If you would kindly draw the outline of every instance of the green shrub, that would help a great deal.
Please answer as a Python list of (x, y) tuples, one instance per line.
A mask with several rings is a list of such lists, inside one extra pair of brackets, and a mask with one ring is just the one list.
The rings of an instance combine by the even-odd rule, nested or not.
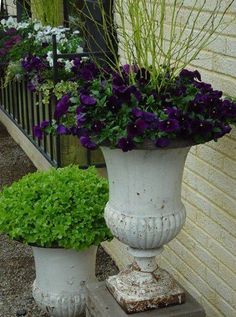
[(75, 166), (58, 169), (52, 169), (46, 172), (37, 172), (26, 176), (9, 187), (5, 187), (0, 195), (0, 232), (7, 234), (10, 238), (18, 240), (26, 244), (45, 247), (57, 247), (70, 248), (80, 250), (88, 247), (92, 245), (96, 245), (105, 240), (111, 238), (111, 234), (105, 223), (103, 215), (105, 205), (108, 199), (108, 186), (107, 181), (97, 176), (95, 168), (91, 167), (87, 170), (82, 170)]

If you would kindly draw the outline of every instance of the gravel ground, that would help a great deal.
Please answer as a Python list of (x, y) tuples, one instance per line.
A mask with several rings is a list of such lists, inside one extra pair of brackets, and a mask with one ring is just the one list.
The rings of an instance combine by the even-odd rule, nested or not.
[[(31, 248), (14, 241), (9, 240), (6, 236), (0, 234), (0, 317), (13, 317), (17, 316), (36, 317), (47, 317), (37, 306), (32, 297), (31, 290), (31, 286), (35, 277), (35, 273), (34, 262), (31, 250)], [(32, 163), (18, 145), (14, 142), (0, 122), (0, 188), (5, 185), (9, 185), (14, 181), (19, 179), (25, 174), (36, 171)], [(103, 280), (108, 276), (117, 274), (118, 270), (114, 263), (100, 246), (97, 256), (96, 273), (98, 280)]]

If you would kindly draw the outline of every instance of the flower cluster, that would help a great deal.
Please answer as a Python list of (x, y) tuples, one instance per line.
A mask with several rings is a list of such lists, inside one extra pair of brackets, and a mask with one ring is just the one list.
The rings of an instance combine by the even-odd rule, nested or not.
[[(37, 89), (43, 80), (50, 80), (52, 77), (52, 73), (51, 69), (53, 65), (52, 50), (52, 35), (55, 35), (58, 45), (58, 53), (73, 53), (77, 52), (81, 53), (83, 50), (81, 45), (82, 40), (77, 31), (72, 32), (70, 29), (62, 27), (56, 27), (44, 26), (38, 21), (29, 20), (25, 22), (18, 23), (14, 18), (11, 17), (7, 20), (4, 19), (0, 21), (0, 53), (1, 61), (5, 63), (4, 68), (6, 77), (11, 79), (14, 78), (18, 79), (25, 75), (27, 76), (29, 83), (29, 87), (33, 90)], [(59, 71), (62, 79), (66, 79), (72, 75), (71, 70), (72, 67), (67, 60), (59, 59)], [(8, 66), (6, 70), (6, 65)]]
[(59, 134), (71, 134), (77, 136), (83, 146), (89, 149), (94, 149), (103, 144), (107, 144), (113, 147), (119, 148), (126, 152), (142, 145), (147, 141), (152, 142), (156, 147), (163, 148), (171, 145), (172, 141), (185, 139), (191, 143), (202, 143), (220, 138), (231, 130), (230, 124), (236, 122), (236, 104), (230, 100), (222, 98), (222, 92), (213, 89), (211, 85), (201, 81), (201, 76), (198, 71), (182, 70), (180, 74), (172, 80), (167, 81), (168, 83), (162, 91), (155, 88), (150, 80), (150, 75), (146, 69), (140, 69), (136, 66), (125, 65), (116, 72), (106, 68), (101, 70), (94, 64), (88, 61), (86, 63), (76, 58), (73, 62), (72, 70), (75, 74), (80, 87), (77, 93), (64, 95), (58, 103), (55, 112), (55, 123), (47, 123), (46, 128), (37, 127), (39, 137), (43, 137), (43, 131), (53, 131)]

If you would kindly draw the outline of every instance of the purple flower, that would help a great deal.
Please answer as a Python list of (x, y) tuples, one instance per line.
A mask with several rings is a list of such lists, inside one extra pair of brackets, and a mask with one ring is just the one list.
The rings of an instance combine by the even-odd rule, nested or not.
[(29, 55), (23, 59), (21, 63), (23, 68), (28, 72), (34, 71), (38, 71), (37, 72), (45, 68), (45, 66), (39, 57), (30, 55)]
[(81, 136), (80, 139), (80, 141), (82, 145), (83, 146), (88, 149), (91, 150), (93, 150), (97, 148), (97, 144), (90, 139), (90, 137), (86, 136)]
[(181, 115), (181, 111), (175, 107), (166, 107), (164, 110), (164, 111), (168, 116), (171, 119), (179, 119), (180, 115)]
[(211, 85), (203, 82), (196, 82), (195, 80), (194, 85), (194, 86), (200, 90), (202, 94), (205, 94), (209, 92), (212, 92), (213, 90)]
[(125, 102), (129, 103), (131, 100), (131, 94), (133, 90), (134, 89), (130, 86), (123, 85), (121, 86), (114, 86), (113, 84), (113, 92), (118, 98), (124, 102)]
[(200, 73), (196, 70), (197, 71), (190, 71), (186, 69), (183, 69), (180, 73), (180, 75), (178, 75), (182, 78), (186, 78), (192, 81), (194, 81), (194, 79), (198, 79), (196, 80), (201, 81), (201, 77)]
[(167, 119), (159, 122), (159, 126), (158, 126), (160, 131), (166, 132), (168, 133), (175, 132), (180, 129), (179, 121), (175, 119)]
[(50, 124), (51, 123), (47, 120), (45, 120), (41, 122), (41, 128), (43, 129), (47, 128)]
[(82, 113), (77, 114), (77, 126), (78, 128), (82, 128), (82, 127), (86, 121), (86, 114), (81, 112)]
[(124, 73), (128, 75), (129, 74), (132, 72), (135, 73), (138, 71), (138, 67), (136, 65), (132, 65), (126, 64), (124, 65), (123, 65), (122, 69), (124, 72)]
[[(78, 73), (79, 77), (83, 79), (85, 81), (91, 81), (99, 74), (99, 70), (98, 69), (94, 63), (83, 63), (85, 64), (81, 64), (80, 69)], [(75, 61), (74, 64), (75, 66)], [(72, 69), (73, 71), (73, 68)]]
[(39, 126), (41, 125), (37, 125), (33, 127), (33, 135), (37, 138), (41, 140), (43, 137), (43, 131), (41, 127)]
[(68, 109), (69, 109), (70, 101), (69, 95), (64, 95), (58, 103), (57, 103), (55, 112), (54, 113), (54, 117), (56, 120), (60, 119), (63, 115), (67, 113)]
[(123, 137), (124, 138), (119, 139), (117, 146), (118, 148), (122, 149), (123, 152), (127, 152), (132, 150), (132, 148), (133, 150), (135, 146), (134, 145), (134, 141), (133, 143), (132, 139)]
[(162, 138), (158, 138), (156, 141), (155, 145), (158, 147), (163, 148), (169, 146), (170, 142), (170, 139), (169, 139), (165, 137), (160, 137)]
[(34, 92), (36, 91), (36, 86), (32, 83), (34, 82), (30, 81), (27, 83), (27, 89), (28, 87), (29, 91)]
[(236, 103), (234, 103), (228, 100), (224, 100), (222, 105), (221, 112), (223, 117), (226, 118), (232, 118), (236, 119)]
[(214, 138), (215, 140), (222, 137), (226, 134), (230, 133), (232, 129), (229, 125), (221, 123), (222, 124), (220, 124), (214, 128), (216, 128), (220, 131), (214, 132)]
[(92, 128), (93, 132), (97, 133), (101, 131), (104, 126), (104, 123), (98, 120), (96, 121), (92, 124)]
[(0, 56), (5, 56), (8, 52), (5, 48), (0, 48)]
[(128, 134), (129, 137), (133, 137), (138, 136), (143, 134), (145, 130), (148, 126), (148, 124), (142, 119), (137, 119), (134, 123), (130, 123), (127, 128)]
[(58, 124), (57, 131), (56, 130), (57, 134), (61, 135), (65, 135), (68, 134), (69, 131), (68, 130), (63, 124), (60, 124), (59, 126)]
[(191, 128), (192, 134), (199, 134), (203, 136), (205, 136), (212, 132), (213, 126), (211, 125), (213, 124), (208, 121), (201, 120), (198, 119), (192, 120), (191, 124)]
[(88, 106), (92, 106), (96, 105), (97, 101), (95, 98), (89, 95), (83, 94), (80, 95), (80, 100), (82, 104)]
[(18, 31), (14, 28), (10, 28), (4, 33), (7, 35), (12, 35), (16, 33)]
[(122, 101), (117, 97), (112, 95), (108, 98), (107, 105), (110, 111), (114, 113), (118, 112), (121, 108), (122, 104)]

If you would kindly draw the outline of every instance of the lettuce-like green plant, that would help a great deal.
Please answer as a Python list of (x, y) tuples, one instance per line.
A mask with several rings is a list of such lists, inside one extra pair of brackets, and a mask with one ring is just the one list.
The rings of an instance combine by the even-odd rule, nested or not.
[(75, 166), (58, 169), (54, 169), (44, 172), (38, 172), (27, 175), (20, 180), (9, 187), (5, 187), (0, 194), (0, 232), (7, 234), (10, 238), (18, 240), (26, 244), (44, 247), (57, 247), (80, 250), (96, 245), (105, 240), (111, 238), (111, 234), (105, 223), (103, 215), (104, 208), (108, 198), (108, 188), (107, 181), (96, 175), (96, 169), (92, 167), (87, 170), (82, 170)]

